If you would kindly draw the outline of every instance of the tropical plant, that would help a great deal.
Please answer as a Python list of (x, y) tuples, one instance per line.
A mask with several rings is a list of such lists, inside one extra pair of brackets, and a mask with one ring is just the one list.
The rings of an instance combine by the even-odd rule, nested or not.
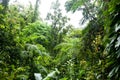
[(120, 2), (117, 0), (113, 0), (109, 1), (109, 2), (107, 6), (108, 6), (108, 8), (104, 14), (104, 15), (108, 17), (105, 19), (106, 24), (105, 22), (105, 26), (106, 30), (108, 27), (108, 31), (107, 33), (109, 42), (107, 48), (108, 54), (107, 59), (107, 61), (106, 66), (107, 64), (106, 72), (109, 72), (108, 77), (111, 79), (119, 80), (120, 78), (119, 79), (120, 73), (120, 67), (119, 63), (120, 59), (120, 43), (119, 45), (120, 41), (120, 33), (119, 35), (120, 31), (120, 18), (119, 20), (120, 14), (120, 9), (119, 5), (120, 7)]

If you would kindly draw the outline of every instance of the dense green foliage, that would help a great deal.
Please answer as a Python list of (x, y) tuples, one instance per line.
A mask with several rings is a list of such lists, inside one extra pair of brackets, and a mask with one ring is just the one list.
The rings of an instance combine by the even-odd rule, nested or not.
[(36, 0), (35, 6), (29, 5), (26, 9), (22, 6), (18, 5), (8, 5), (9, 0), (3, 0), (0, 4), (0, 80), (35, 80), (35, 76), (34, 73), (40, 73), (43, 79), (44, 80), (120, 80), (120, 42), (120, 0), (68, 0), (65, 5), (67, 11), (71, 11), (73, 12), (77, 11), (82, 10), (83, 14), (83, 17), (80, 23), (84, 24), (87, 20), (88, 22), (84, 29), (77, 29), (73, 26), (68, 24), (69, 19), (67, 16), (63, 16), (60, 7), (59, 9), (60, 4), (58, 0), (52, 5), (53, 13), (48, 13), (46, 20), (51, 21), (51, 25), (46, 23), (39, 18), (39, 12), (38, 12), (40, 0)]

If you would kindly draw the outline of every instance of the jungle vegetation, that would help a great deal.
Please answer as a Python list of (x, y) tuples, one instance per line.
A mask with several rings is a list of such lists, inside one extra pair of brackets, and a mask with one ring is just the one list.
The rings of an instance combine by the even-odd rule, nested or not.
[(88, 22), (84, 29), (74, 28), (74, 26), (68, 23), (70, 19), (66, 16), (62, 15), (61, 9), (59, 8), (60, 4), (58, 0), (54, 3), (52, 8), (54, 13), (49, 13), (46, 17), (46, 21), (51, 21), (51, 24), (48, 24), (41, 19), (38, 8), (40, 7), (40, 0), (36, 0), (36, 3), (33, 7), (31, 4), (27, 7), (19, 5), (9, 5), (9, 0), (1, 0), (0, 5), (0, 80), (35, 80), (34, 73), (40, 73), (43, 79), (44, 80), (120, 80), (120, 0), (66, 0), (65, 7), (67, 12), (71, 12), (82, 11), (83, 17), (80, 21), (81, 25), (88, 21)]

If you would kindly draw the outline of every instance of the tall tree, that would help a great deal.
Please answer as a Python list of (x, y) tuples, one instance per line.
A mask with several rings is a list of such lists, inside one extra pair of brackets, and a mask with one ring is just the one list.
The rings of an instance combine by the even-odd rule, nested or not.
[(34, 5), (35, 10), (34, 8), (34, 13), (32, 18), (32, 22), (36, 22), (34, 21), (38, 20), (39, 16), (39, 8), (40, 0), (36, 0), (35, 7)]
[(47, 21), (48, 20), (52, 23), (51, 26), (50, 34), (51, 36), (50, 42), (51, 42), (49, 49), (51, 50), (49, 50), (51, 54), (51, 55), (55, 56), (57, 53), (54, 49), (54, 47), (58, 44), (62, 42), (64, 36), (67, 32), (70, 27), (70, 26), (67, 25), (67, 23), (69, 19), (70, 18), (66, 18), (68, 17), (62, 15), (61, 10), (60, 8), (59, 10), (60, 4), (58, 0), (54, 3), (53, 3), (52, 7), (53, 11), (53, 15), (52, 13), (48, 13), (47, 17)]

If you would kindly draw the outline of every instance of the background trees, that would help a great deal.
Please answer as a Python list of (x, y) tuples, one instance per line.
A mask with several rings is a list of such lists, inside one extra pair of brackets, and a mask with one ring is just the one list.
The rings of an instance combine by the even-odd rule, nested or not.
[[(115, 45), (115, 44), (120, 45), (117, 43), (119, 40), (119, 39), (117, 36), (115, 40), (111, 40), (114, 42), (109, 43), (110, 37), (107, 36), (110, 35), (112, 31), (114, 36), (115, 36), (114, 31), (115, 31), (115, 27), (109, 27), (111, 26), (115, 26), (113, 25), (117, 24), (117, 19), (119, 22), (118, 18), (116, 18), (119, 14), (119, 12), (117, 12), (119, 7), (118, 7), (116, 11), (115, 5), (116, 6), (120, 5), (115, 3), (118, 1), (105, 1), (97, 0), (93, 1), (89, 0), (85, 1), (81, 0), (76, 1), (72, 0), (66, 2), (66, 10), (70, 11), (70, 10), (74, 12), (74, 11), (79, 10), (83, 10), (84, 19), (82, 21), (83, 23), (86, 19), (90, 19), (89, 20), (88, 28), (87, 26), (83, 31), (83, 32), (86, 31), (83, 35), (86, 35), (82, 38), (85, 40), (83, 40), (84, 45), (86, 45), (85, 47), (81, 48), (84, 54), (89, 53), (89, 58), (87, 55), (87, 59), (91, 60), (93, 61), (90, 61), (90, 64), (94, 65), (94, 60), (98, 62), (98, 61), (102, 61), (101, 66), (102, 72), (96, 74), (101, 74), (97, 76), (101, 76), (102, 80), (106, 78), (104, 75), (109, 72), (103, 71), (104, 69), (106, 70), (104, 65), (108, 63), (104, 63), (107, 59), (107, 57), (105, 57), (106, 51), (105, 47), (109, 49), (108, 52), (109, 53), (113, 53), (112, 58), (109, 58), (111, 60), (110, 62), (115, 61), (117, 62), (119, 58), (115, 58), (115, 55), (114, 58), (113, 60), (113, 54), (114, 55), (116, 54), (114, 53), (120, 49), (114, 49)], [(113, 76), (112, 73), (113, 71), (114, 77), (113, 79), (118, 79), (120, 78), (114, 76), (118, 76), (119, 73), (120, 72), (116, 72), (118, 74), (115, 74), (115, 68), (113, 69), (112, 67), (112, 70), (108, 77), (111, 75), (111, 77)], [(117, 68), (118, 64), (113, 63), (112, 65), (116, 65), (117, 70), (116, 71), (118, 71), (119, 70), (118, 66)], [(109, 15), (109, 20), (108, 18), (104, 19), (103, 18), (107, 16), (105, 15)], [(94, 56), (94, 52), (96, 56), (98, 55), (98, 57), (94, 58), (92, 57)], [(107, 44), (111, 44), (109, 46), (105, 45)], [(114, 14), (114, 9), (115, 11), (116, 16)], [(90, 59), (90, 57), (91, 56), (93, 59)], [(95, 64), (94, 68), (97, 67)], [(103, 24), (104, 22), (105, 26), (101, 24)], [(112, 14), (113, 15), (115, 16), (113, 18)], [(91, 51), (93, 53), (91, 54), (90, 54)], [(117, 59), (117, 61), (115, 60), (114, 59)], [(119, 46), (115, 47), (118, 48), (118, 47)], [(100, 66), (99, 64), (98, 68)], [(104, 12), (102, 11), (105, 10)], [(110, 70), (110, 65), (109, 68)], [(111, 5), (111, 9), (110, 7)], [(112, 15), (110, 15), (111, 13)], [(87, 43), (88, 41), (88, 45)], [(89, 50), (90, 52), (88, 52)], [(119, 54), (118, 52), (117, 54)], [(110, 55), (108, 56), (110, 57)]]
[(50, 32), (49, 32), (51, 37), (50, 40), (51, 43), (49, 44), (50, 46), (49, 47), (49, 51), (53, 57), (54, 56), (58, 53), (56, 52), (58, 51), (54, 50), (55, 46), (62, 42), (64, 37), (69, 30), (71, 26), (66, 23), (69, 21), (69, 17), (68, 19), (67, 16), (63, 16), (61, 12), (61, 9), (59, 8), (60, 4), (58, 0), (54, 3), (53, 3), (52, 7), (53, 11), (53, 13), (48, 13), (47, 18), (46, 19), (51, 22), (51, 28)]

